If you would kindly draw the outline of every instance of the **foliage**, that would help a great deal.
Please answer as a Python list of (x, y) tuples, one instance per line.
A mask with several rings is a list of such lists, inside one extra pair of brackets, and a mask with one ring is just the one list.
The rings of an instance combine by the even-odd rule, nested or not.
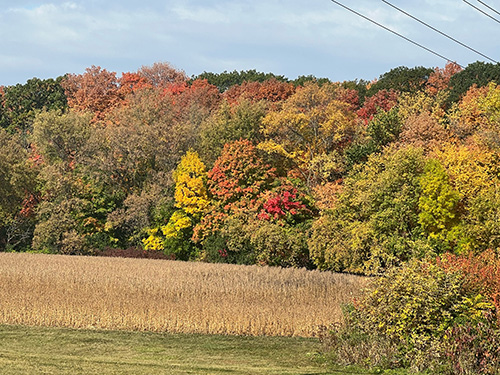
[(61, 83), (64, 77), (57, 77), (59, 78), (42, 80), (37, 78), (33, 78), (27, 81), (25, 85), (19, 84), (3, 88), (3, 92), (0, 96), (0, 127), (6, 129), (11, 132), (18, 132), (25, 133), (31, 131), (32, 125), (37, 111), (65, 110), (67, 106), (67, 101)]
[(5, 250), (7, 246), (11, 249), (19, 249), (19, 245), (26, 245), (25, 233), (15, 233), (19, 230), (24, 231), (23, 225), (31, 215), (27, 210), (23, 212), (22, 209), (27, 207), (30, 197), (35, 198), (36, 189), (35, 180), (37, 171), (30, 164), (28, 160), (28, 153), (21, 146), (19, 141), (16, 136), (10, 135), (3, 129), (0, 129), (0, 236), (0, 250)]
[[(412, 261), (400, 268), (391, 270), (382, 277), (375, 279), (366, 290), (362, 298), (345, 310), (346, 325), (329, 332), (324, 339), (333, 351), (333, 358), (338, 361), (346, 360), (346, 352), (352, 350), (353, 354), (348, 360), (354, 363), (370, 367), (379, 366), (383, 368), (406, 367), (415, 370), (430, 370), (437, 373), (463, 374), (465, 368), (472, 368), (481, 373), (494, 373), (498, 368), (499, 354), (497, 348), (484, 339), (488, 333), (496, 343), (499, 332), (498, 327), (490, 318), (492, 305), (481, 295), (467, 287), (467, 282), (462, 273), (444, 268), (438, 263)], [(470, 349), (467, 354), (459, 349)]]
[(240, 140), (240, 139), (255, 140), (260, 138), (259, 132), (261, 120), (265, 114), (265, 109), (262, 102), (253, 103), (245, 99), (234, 105), (230, 105), (227, 101), (222, 102), (218, 110), (202, 123), (200, 127), (200, 140), (197, 148), (199, 153), (208, 164), (211, 166), (220, 155), (225, 144)]
[(335, 151), (342, 151), (350, 141), (355, 131), (355, 118), (349, 104), (336, 100), (336, 86), (331, 84), (320, 86), (316, 84), (307, 84), (283, 103), (282, 109), (278, 111), (270, 111), (262, 121), (263, 125), (262, 131), (268, 140), (258, 146), (267, 152), (279, 154), (291, 160), (299, 170), (307, 184), (313, 186), (321, 180), (319, 173), (313, 167), (317, 158)]
[(309, 243), (311, 255), (318, 268), (352, 272), (377, 273), (392, 265), (399, 264), (412, 258), (422, 256), (430, 250), (422, 239), (421, 227), (418, 222), (418, 204), (421, 188), (419, 180), (424, 168), (424, 158), (421, 150), (409, 147), (401, 149), (386, 148), (382, 154), (371, 154), (366, 163), (353, 169), (345, 179), (343, 187), (338, 194), (338, 199), (332, 211), (325, 211), (320, 219), (313, 224), (311, 239)]
[(398, 97), (399, 95), (397, 91), (385, 89), (378, 91), (373, 95), (365, 98), (363, 106), (356, 112), (358, 116), (362, 119), (367, 123), (381, 110), (388, 111), (394, 107), (397, 103)]
[(463, 95), (474, 85), (480, 87), (487, 86), (491, 81), (500, 82), (500, 64), (485, 63), (485, 62), (478, 61), (468, 65), (465, 69), (452, 76), (449, 81), (450, 93), (448, 99), (448, 103), (453, 103), (458, 102)]
[(409, 68), (404, 66), (400, 66), (389, 71), (381, 75), (377, 81), (368, 89), (368, 96), (372, 96), (381, 90), (394, 90), (400, 92), (414, 92), (422, 90), (425, 86), (433, 70), (433, 69), (420, 66), (420, 67)]
[(98, 66), (93, 66), (86, 69), (85, 73), (77, 75), (73, 74), (66, 75), (64, 79), (61, 83), (67, 97), (69, 107), (78, 111), (87, 111), (94, 113), (93, 121), (98, 121), (103, 120), (108, 112), (118, 105), (123, 99), (119, 92), (119, 83), (115, 72), (110, 72)]
[(433, 159), (429, 159), (426, 164), (423, 174), (420, 179), (420, 183), (422, 190), (419, 200), (419, 222), (430, 238), (444, 243), (450, 245), (455, 241), (459, 230), (459, 210), (458, 205), (460, 201), (460, 195), (451, 185), (446, 171), (438, 161)]
[(221, 73), (204, 72), (194, 78), (197, 79), (206, 79), (211, 84), (217, 87), (220, 92), (224, 92), (234, 85), (240, 85), (246, 82), (263, 82), (272, 79), (284, 82), (288, 80), (283, 76), (277, 76), (271, 73), (258, 72), (255, 70), (241, 71), (239, 72), (235, 70), (231, 72), (225, 71)]

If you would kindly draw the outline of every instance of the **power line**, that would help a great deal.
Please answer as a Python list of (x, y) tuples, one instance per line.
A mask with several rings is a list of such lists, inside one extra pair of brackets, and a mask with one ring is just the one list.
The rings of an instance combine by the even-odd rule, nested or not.
[[(379, 23), (348, 7), (335, 0), (330, 0), (334, 3), (355, 14), (359, 16), (392, 33), (419, 47), (449, 62), (454, 61), (414, 41), (395, 31)], [(462, 68), (465, 68), (459, 64), (456, 64)]]
[(475, 6), (469, 2), (465, 0), (463, 0), (464, 2), (472, 7), (483, 14), (495, 21), (499, 23), (500, 23), (500, 21), (486, 12), (479, 8)]
[(487, 4), (480, 0), (476, 0), (480, 3), (492, 11), (499, 15), (500, 15), (500, 12), (499, 12)]
[(381, 1), (402, 13), (422, 24), (436, 32), (444, 36), (453, 41), (470, 50), (495, 63), (497, 63), (497, 61), (487, 56), (467, 45), (461, 42), (447, 34), (437, 29), (423, 21), (403, 10), (399, 8), (385, 0)]

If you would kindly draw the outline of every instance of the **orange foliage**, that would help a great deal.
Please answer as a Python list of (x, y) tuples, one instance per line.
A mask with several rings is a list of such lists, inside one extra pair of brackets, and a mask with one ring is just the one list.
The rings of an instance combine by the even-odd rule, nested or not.
[(137, 73), (132, 73), (128, 72), (123, 74), (119, 81), (120, 85), (119, 91), (121, 95), (125, 96), (136, 91), (148, 88), (152, 88), (153, 86), (146, 78)]
[(444, 69), (435, 68), (435, 70), (429, 77), (426, 84), (426, 88), (428, 93), (433, 96), (437, 95), (437, 93), (448, 88), (449, 82), (452, 76), (458, 73), (463, 70), (459, 65), (454, 62), (448, 62)]
[(69, 107), (78, 111), (91, 111), (94, 115), (93, 122), (103, 120), (110, 111), (122, 103), (123, 97), (119, 91), (119, 83), (115, 72), (110, 72), (98, 66), (93, 66), (86, 69), (85, 73), (77, 75), (75, 74), (68, 74), (61, 84), (67, 97)]
[(461, 272), (465, 280), (465, 287), (474, 293), (480, 294), (488, 298), (494, 305), (496, 310), (497, 318), (500, 322), (500, 256), (492, 250), (488, 250), (476, 255), (471, 253), (467, 256), (459, 256), (451, 254), (444, 254), (438, 262), (442, 268), (450, 272)]
[(427, 112), (423, 112), (417, 115), (412, 115), (404, 122), (399, 138), (400, 143), (405, 145), (410, 144), (428, 151), (436, 148), (452, 139), (450, 132), (445, 129), (432, 115)]

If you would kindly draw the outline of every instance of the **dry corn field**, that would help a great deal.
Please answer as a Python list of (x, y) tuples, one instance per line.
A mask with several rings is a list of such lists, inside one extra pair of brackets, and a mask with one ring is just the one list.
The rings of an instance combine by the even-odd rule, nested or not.
[(88, 257), (53, 255), (0, 253), (0, 324), (10, 324), (122, 330), (139, 330), (163, 332), (253, 335), (312, 336), (317, 326), (331, 323), (341, 318), (341, 305), (356, 295), (366, 281), (360, 277), (313, 271), (218, 264), (191, 263), (160, 260)]

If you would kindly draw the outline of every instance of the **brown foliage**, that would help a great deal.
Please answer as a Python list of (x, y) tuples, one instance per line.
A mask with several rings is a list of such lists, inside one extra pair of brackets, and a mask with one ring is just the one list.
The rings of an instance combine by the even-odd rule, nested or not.
[(423, 112), (417, 115), (412, 115), (407, 119), (403, 125), (401, 133), (400, 132), (399, 142), (404, 145), (412, 145), (416, 147), (421, 148), (428, 152), (446, 142), (451, 141), (451, 134), (441, 125), (437, 121), (432, 115), (427, 112)]

